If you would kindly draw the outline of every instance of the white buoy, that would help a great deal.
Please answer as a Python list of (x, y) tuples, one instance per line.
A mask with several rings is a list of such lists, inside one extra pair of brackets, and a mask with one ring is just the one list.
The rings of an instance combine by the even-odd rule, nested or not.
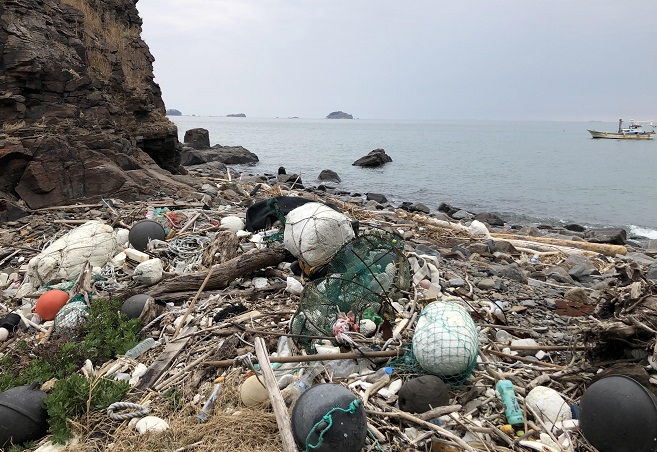
[(457, 375), (471, 369), (476, 361), (479, 346), (478, 329), (467, 310), (457, 303), (433, 302), (423, 310), (418, 320), (413, 338), (413, 350), (415, 357), (422, 368), (428, 372), (436, 375), (451, 376)]
[(339, 251), (343, 244), (355, 237), (351, 221), (343, 214), (323, 204), (311, 202), (303, 205), (289, 212), (286, 218), (284, 233), (284, 245), (289, 252), (296, 257), (301, 259), (312, 268), (326, 263)]

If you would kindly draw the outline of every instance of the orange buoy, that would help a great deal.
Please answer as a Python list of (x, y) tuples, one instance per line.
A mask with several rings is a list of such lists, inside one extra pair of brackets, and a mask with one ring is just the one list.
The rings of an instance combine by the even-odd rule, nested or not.
[(46, 321), (53, 320), (58, 312), (69, 300), (69, 293), (59, 290), (50, 290), (41, 295), (38, 299), (33, 310), (33, 312), (37, 313), (41, 319)]

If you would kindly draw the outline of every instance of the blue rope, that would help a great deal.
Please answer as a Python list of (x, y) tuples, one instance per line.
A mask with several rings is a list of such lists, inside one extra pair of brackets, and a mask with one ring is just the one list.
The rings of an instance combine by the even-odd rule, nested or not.
[[(306, 452), (319, 448), (323, 442), (323, 437), (330, 429), (333, 423), (332, 414), (337, 411), (345, 412), (353, 415), (359, 406), (359, 401), (355, 398), (346, 409), (339, 407), (334, 408), (329, 411), (312, 427), (307, 436), (306, 441)], [(320, 424), (325, 422), (327, 425), (320, 431), (317, 443), (314, 445), (310, 444), (310, 438)]]

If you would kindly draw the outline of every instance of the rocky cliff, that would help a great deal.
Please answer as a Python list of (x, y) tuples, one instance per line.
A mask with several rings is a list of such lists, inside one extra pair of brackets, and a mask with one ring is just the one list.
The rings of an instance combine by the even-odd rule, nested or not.
[(0, 9), (0, 221), (18, 206), (34, 209), (83, 201), (87, 202), (106, 197), (133, 199), (147, 197), (157, 191), (173, 194), (189, 189), (186, 178), (174, 175), (186, 173), (181, 166), (176, 126), (166, 118), (160, 88), (153, 80), (152, 55), (140, 36), (142, 23), (135, 5), (138, 0), (1, 0)]

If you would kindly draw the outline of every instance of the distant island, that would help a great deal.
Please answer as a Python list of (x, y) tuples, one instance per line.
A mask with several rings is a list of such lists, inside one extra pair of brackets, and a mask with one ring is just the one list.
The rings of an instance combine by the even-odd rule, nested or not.
[(327, 119), (353, 119), (353, 115), (340, 111), (334, 111), (336, 112), (331, 112), (327, 117)]
[(231, 114), (225, 115), (228, 117), (245, 117), (247, 116), (243, 113), (238, 113), (236, 114)]
[(170, 109), (166, 110), (166, 115), (169, 116), (182, 116), (182, 114), (179, 110), (173, 109)]

